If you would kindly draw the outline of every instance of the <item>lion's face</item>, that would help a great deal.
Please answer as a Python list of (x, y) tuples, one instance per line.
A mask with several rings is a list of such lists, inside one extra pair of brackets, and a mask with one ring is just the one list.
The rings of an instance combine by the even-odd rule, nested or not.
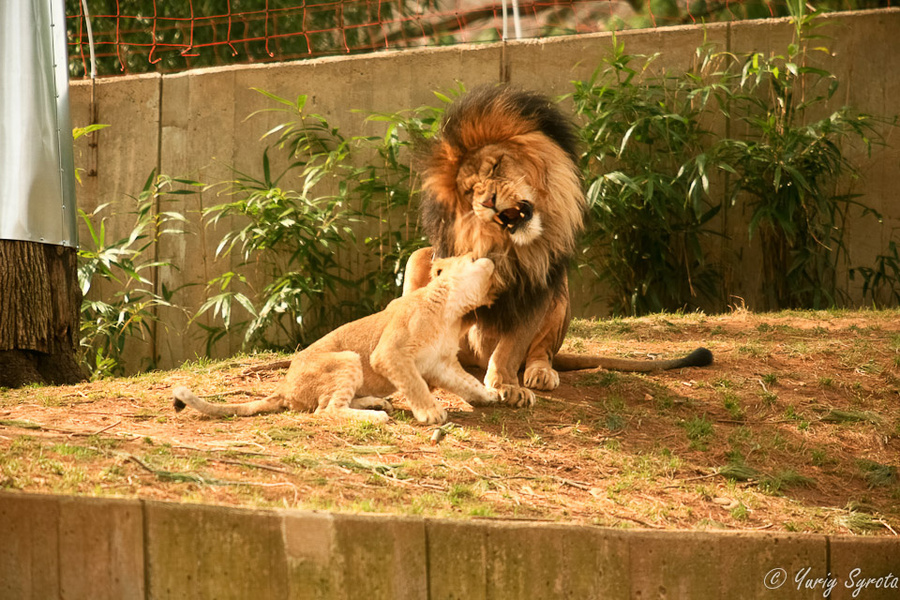
[(461, 313), (466, 312), (489, 303), (492, 297), (492, 289), (495, 266), (492, 260), (485, 258), (479, 258), (472, 254), (467, 254), (459, 257), (451, 257), (435, 260), (432, 266), (431, 275), (433, 280), (440, 280), (448, 284), (450, 290), (448, 301), (459, 309)]
[(460, 255), (467, 253), (491, 257), (496, 265), (495, 279), (499, 288), (505, 289), (524, 281), (532, 288), (545, 288), (548, 284), (550, 271), (567, 262), (574, 252), (576, 235), (581, 230), (585, 203), (575, 159), (574, 138), (567, 120), (543, 96), (507, 89), (486, 87), (460, 98), (445, 111), (440, 137), (430, 142), (424, 162), (424, 180), (423, 224), (438, 256)]
[(541, 216), (535, 209), (536, 190), (530, 185), (527, 171), (506, 145), (497, 144), (484, 147), (466, 159), (461, 165), (457, 178), (458, 193), (469, 203), (477, 219), (490, 227), (498, 226), (515, 245), (526, 245), (539, 237), (542, 231)]

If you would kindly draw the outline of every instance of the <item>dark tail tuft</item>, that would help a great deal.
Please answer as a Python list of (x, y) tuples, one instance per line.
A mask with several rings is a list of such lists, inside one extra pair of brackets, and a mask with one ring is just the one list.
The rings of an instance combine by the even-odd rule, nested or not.
[(713, 362), (713, 356), (710, 350), (703, 347), (699, 347), (693, 351), (687, 356), (684, 359), (683, 367), (701, 367), (709, 365)]
[(180, 398), (185, 397), (190, 397), (190, 393), (188, 389), (182, 386), (177, 386), (172, 390), (173, 404), (174, 408), (177, 413), (181, 411), (188, 405)]

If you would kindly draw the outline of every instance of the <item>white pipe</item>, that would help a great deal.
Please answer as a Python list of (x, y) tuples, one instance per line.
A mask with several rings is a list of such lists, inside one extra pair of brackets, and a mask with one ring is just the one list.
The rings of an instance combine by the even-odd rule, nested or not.
[(87, 0), (81, 0), (84, 14), (89, 43), (90, 63), (90, 76), (93, 81), (96, 77), (96, 63), (94, 43), (89, 8), (88, 10)]
[(516, 39), (521, 39), (522, 35), (519, 9), (518, 0), (512, 0), (513, 16), (514, 27), (515, 31)]

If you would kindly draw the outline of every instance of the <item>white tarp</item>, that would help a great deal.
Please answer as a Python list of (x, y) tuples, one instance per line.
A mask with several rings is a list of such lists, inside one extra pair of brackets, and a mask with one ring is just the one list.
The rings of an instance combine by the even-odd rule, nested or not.
[(64, 0), (0, 0), (0, 239), (29, 241), (68, 246), (77, 245), (73, 141), (69, 110), (66, 34)]

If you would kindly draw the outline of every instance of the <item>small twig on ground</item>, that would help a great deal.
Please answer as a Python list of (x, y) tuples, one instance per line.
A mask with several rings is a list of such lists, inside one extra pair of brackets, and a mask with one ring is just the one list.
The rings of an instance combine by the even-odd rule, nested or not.
[(45, 428), (39, 424), (28, 421), (11, 419), (0, 419), (0, 426), (24, 429), (40, 430)]
[(439, 444), (444, 438), (456, 426), (453, 422), (448, 422), (443, 425), (435, 429), (430, 439), (430, 443), (433, 445)]
[[(296, 485), (290, 482), (265, 483), (259, 482), (231, 481), (212, 478), (207, 478), (199, 475), (188, 473), (181, 473), (155, 469), (151, 467), (135, 455), (128, 453), (114, 451), (114, 454), (118, 455), (137, 464), (142, 468), (155, 476), (162, 481), (170, 481), (182, 483), (195, 483), (208, 485), (229, 486), (252, 486), (263, 487), (290, 486), (296, 489)], [(256, 465), (251, 465), (261, 468), (267, 468), (266, 466)]]
[(126, 459), (136, 463), (138, 465), (147, 471), (156, 475), (156, 471), (149, 466), (135, 455), (128, 453), (115, 453)]
[(75, 430), (52, 427), (42, 424), (30, 421), (20, 420), (0, 420), (0, 426), (40, 431), (44, 431), (64, 434), (69, 436), (76, 435), (83, 435), (87, 436), (92, 435), (88, 432), (78, 431)]
[(654, 525), (636, 518), (623, 515), (616, 513), (612, 513), (613, 517), (621, 519), (630, 521), (651, 529), (665, 529), (665, 526)]
[(96, 436), (109, 430), (113, 428), (122, 423), (122, 420), (120, 420), (103, 428), (93, 433), (89, 434), (89, 436)]
[(290, 359), (286, 360), (281, 360), (245, 368), (241, 373), (242, 376), (248, 376), (264, 372), (289, 368), (291, 361)]
[(889, 523), (884, 519), (878, 519), (876, 520), (880, 523), (890, 531), (894, 536), (898, 536), (898, 535), (897, 531), (893, 529)]
[(290, 470), (258, 463), (252, 463), (244, 461), (232, 460), (226, 459), (210, 458), (209, 460), (220, 463), (245, 467), (272, 471), (284, 474), (291, 474)]
[(717, 470), (715, 472), (699, 476), (677, 480), (680, 482), (677, 484), (665, 486), (661, 489), (679, 488), (681, 484), (686, 482), (702, 480), (712, 478), (721, 474)]
[(443, 492), (448, 492), (447, 488), (433, 484), (421, 483), (397, 478), (392, 476), (390, 477), (380, 472), (376, 469), (372, 468), (370, 472), (381, 478), (391, 482), (399, 483), (403, 485), (437, 490)]
[(590, 491), (591, 486), (585, 483), (571, 480), (563, 478), (556, 476), (552, 476), (552, 479), (564, 485), (566, 485), (582, 490), (586, 491)]

